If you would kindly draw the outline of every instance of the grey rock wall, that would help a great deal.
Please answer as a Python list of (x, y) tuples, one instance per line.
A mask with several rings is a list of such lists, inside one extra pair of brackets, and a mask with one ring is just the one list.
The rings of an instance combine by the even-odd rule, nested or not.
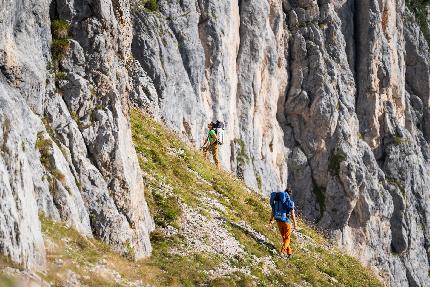
[[(3, 1), (0, 5), (0, 143), (0, 252), (30, 268), (43, 267), (44, 251), (39, 214), (63, 221), (87, 236), (95, 236), (112, 245), (118, 252), (140, 258), (150, 253), (149, 232), (155, 228), (144, 199), (142, 178), (132, 143), (128, 118), (130, 101), (165, 123), (193, 145), (199, 147), (204, 140), (207, 121), (219, 119), (227, 122), (226, 144), (220, 149), (222, 165), (244, 179), (248, 185), (264, 194), (291, 185), (300, 213), (327, 230), (337, 244), (373, 268), (392, 286), (428, 286), (430, 253), (429, 128), (430, 57), (428, 44), (414, 17), (406, 8), (403, 0), (248, 0), (232, 1), (204, 0), (158, 1), (159, 11), (151, 12), (145, 8), (142, 1), (56, 0), (52, 1)], [(51, 45), (55, 40), (50, 25), (57, 19), (68, 21), (70, 29), (64, 56), (59, 58), (51, 54)]]
[(144, 88), (133, 100), (198, 147), (204, 139), (206, 122), (219, 118), (227, 122), (227, 143), (220, 150), (223, 166), (244, 178), (248, 185), (265, 193), (291, 185), (300, 213), (328, 230), (335, 242), (373, 268), (392, 286), (429, 286), (429, 192), (428, 129), (429, 59), (428, 46), (414, 16), (406, 9), (404, 1), (348, 0), (327, 1), (315, 0), (247, 0), (235, 1), (191, 0), (175, 1), (159, 0), (159, 12), (150, 12), (138, 1), (132, 1), (133, 38), (132, 53), (144, 71), (145, 86), (153, 86), (154, 90)]
[[(128, 1), (77, 1), (59, 0), (55, 1), (8, 1), (0, 4), (2, 15), (0, 23), (0, 113), (1, 131), (0, 176), (1, 180), (0, 252), (29, 268), (43, 268), (45, 254), (39, 219), (39, 215), (63, 221), (87, 236), (95, 236), (110, 244), (117, 252), (137, 258), (147, 256), (152, 251), (148, 236), (154, 226), (145, 201), (142, 177), (133, 145), (128, 117), (129, 109), (128, 95), (135, 89), (133, 79), (129, 76), (128, 67), (132, 64), (131, 55), (132, 30)], [(70, 28), (64, 55), (60, 57), (51, 54), (51, 44), (56, 40), (51, 34), (52, 21), (59, 19), (69, 22)]]

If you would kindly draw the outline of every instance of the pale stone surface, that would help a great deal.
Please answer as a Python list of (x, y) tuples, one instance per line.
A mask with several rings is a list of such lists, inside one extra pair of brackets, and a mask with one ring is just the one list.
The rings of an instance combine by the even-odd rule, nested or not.
[[(83, 1), (58, 0), (54, 1), (29, 1), (22, 3), (9, 2), (0, 4), (1, 15), (0, 30), (2, 40), (0, 44), (0, 110), (1, 128), (0, 137), (2, 145), (0, 160), (1, 196), (0, 252), (31, 269), (43, 267), (45, 254), (38, 213), (42, 213), (55, 220), (61, 220), (87, 236), (95, 236), (111, 244), (114, 250), (140, 258), (149, 255), (151, 251), (149, 235), (154, 225), (145, 201), (142, 177), (133, 145), (128, 117), (129, 108), (128, 95), (134, 88), (127, 69), (131, 51), (132, 34), (128, 1), (95, 1), (90, 5)], [(50, 45), (52, 41), (50, 27), (53, 19), (61, 19), (70, 23), (69, 43), (65, 57), (58, 62), (59, 70), (55, 71), (55, 59), (51, 56)]]
[[(149, 233), (154, 225), (144, 200), (142, 179), (132, 144), (128, 118), (129, 100), (169, 126), (197, 148), (203, 142), (207, 121), (218, 119), (227, 121), (226, 142), (220, 149), (222, 165), (244, 179), (249, 186), (264, 193), (291, 186), (300, 212), (328, 230), (339, 245), (376, 270), (392, 286), (427, 286), (429, 281), (430, 235), (429, 117), (430, 69), (429, 47), (412, 14), (406, 10), (404, 1), (348, 0), (253, 0), (230, 1), (206, 0), (159, 1), (159, 12), (153, 13), (143, 8), (140, 1), (100, 1), (58, 0), (50, 1), (3, 2), (0, 6), (0, 145), (1, 216), (0, 221), (1, 252), (30, 267), (44, 263), (43, 244), (37, 214), (41, 212), (55, 220), (62, 220), (88, 236), (96, 236), (111, 244), (117, 252), (126, 253), (132, 246), (138, 258), (150, 253)], [(58, 17), (71, 23), (69, 47), (60, 67), (65, 79), (55, 79), (52, 69), (50, 22)], [(40, 151), (35, 146), (38, 138), (52, 139), (47, 156), (49, 164), (42, 164)]]

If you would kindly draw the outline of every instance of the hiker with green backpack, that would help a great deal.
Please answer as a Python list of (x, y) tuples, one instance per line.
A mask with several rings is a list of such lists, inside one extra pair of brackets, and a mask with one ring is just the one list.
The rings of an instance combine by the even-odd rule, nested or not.
[(202, 148), (203, 150), (204, 155), (209, 161), (209, 151), (211, 151), (213, 158), (218, 169), (220, 168), (220, 165), (218, 155), (218, 146), (223, 144), (224, 138), (224, 123), (217, 121), (216, 123), (210, 122), (208, 125), (208, 130), (209, 128), (208, 134)]
[(281, 250), (281, 254), (289, 258), (292, 256), (292, 249), (290, 245), (292, 229), (296, 230), (296, 224), (295, 211), (294, 209), (295, 205), (291, 197), (292, 191), (288, 187), (285, 191), (281, 192), (272, 192), (270, 198), (270, 203), (272, 210), (271, 217), (269, 223), (269, 228), (272, 229), (273, 222), (276, 220), (283, 242)]

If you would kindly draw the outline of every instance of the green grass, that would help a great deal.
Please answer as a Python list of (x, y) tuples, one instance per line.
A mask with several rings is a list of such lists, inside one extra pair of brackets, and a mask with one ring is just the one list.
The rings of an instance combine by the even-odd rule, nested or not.
[(51, 31), (54, 39), (67, 39), (69, 34), (70, 29), (70, 25), (67, 21), (63, 20), (57, 20), (59, 19), (52, 21), (51, 26)]
[[(289, 260), (282, 259), (276, 250), (280, 248), (281, 240), (277, 230), (269, 230), (266, 225), (269, 219), (270, 211), (267, 199), (248, 189), (242, 181), (208, 163), (200, 152), (190, 148), (173, 133), (139, 111), (133, 110), (131, 114), (131, 124), (134, 142), (144, 176), (146, 200), (158, 226), (151, 235), (153, 252), (150, 257), (136, 262), (113, 252), (109, 246), (95, 239), (81, 237), (79, 233), (63, 224), (53, 222), (41, 215), (42, 229), (44, 236), (50, 243), (47, 251), (48, 270), (40, 276), (54, 286), (64, 286), (64, 273), (71, 270), (79, 275), (83, 284), (90, 286), (126, 286), (114, 283), (102, 273), (90, 271), (92, 267), (103, 260), (109, 269), (114, 270), (129, 281), (140, 280), (147, 286), (305, 286), (383, 286), (370, 271), (365, 268), (355, 259), (345, 255), (329, 244), (323, 235), (299, 219), (298, 225), (301, 229), (291, 238), (295, 256)], [(184, 223), (184, 205), (198, 211), (208, 220), (212, 218), (209, 208), (202, 203), (209, 198), (216, 199), (225, 206), (225, 210), (219, 210), (216, 216), (223, 218), (223, 228), (240, 243), (245, 252), (242, 256), (237, 256), (227, 259), (221, 254), (199, 252), (189, 247), (186, 253), (174, 252), (184, 246), (186, 239), (181, 231), (167, 237), (163, 228), (172, 226), (180, 231)], [(223, 276), (209, 277), (207, 273), (220, 268), (224, 263), (239, 270), (245, 268), (249, 270), (249, 274), (238, 271)], [(239, 222), (245, 222), (255, 231), (261, 234), (266, 238), (263, 243), (246, 229), (240, 226)], [(276, 271), (265, 272), (265, 258), (273, 262)], [(39, 140), (38, 147), (43, 148), (50, 145), (46, 142)], [(63, 263), (60, 267), (55, 263), (61, 259)], [(135, 252), (131, 245), (129, 253)]]
[(70, 44), (68, 39), (53, 39), (52, 43), (51, 44), (51, 51), (54, 62), (57, 62), (62, 60), (66, 54), (69, 48)]
[(48, 170), (52, 170), (53, 168), (50, 161), (51, 155), (51, 151), (53, 142), (49, 139), (47, 139), (44, 137), (42, 132), (38, 132), (37, 138), (35, 146), (38, 151), (39, 149), (41, 164)]
[(158, 5), (157, 0), (140, 0), (140, 2), (138, 4), (139, 7), (143, 7), (146, 10), (152, 12), (158, 11)]
[[(219, 258), (204, 256), (204, 260), (196, 255), (191, 260), (170, 255), (167, 246), (172, 247), (184, 240), (179, 237), (166, 239), (159, 232), (155, 233), (154, 253), (151, 260), (156, 266), (169, 266), (172, 261), (179, 262), (173, 270), (168, 267), (163, 276), (162, 283), (171, 284), (178, 281), (183, 286), (198, 286), (205, 284), (212, 286), (242, 286), (237, 282), (241, 282), (247, 286), (252, 286), (258, 281), (259, 286), (287, 286), (294, 283), (301, 284), (305, 281), (314, 286), (334, 286), (327, 273), (339, 282), (338, 286), (383, 286), (374, 276), (356, 260), (331, 247), (321, 234), (300, 221), (301, 233), (309, 238), (310, 243), (299, 243), (297, 237), (293, 235), (293, 246), (296, 256), (292, 261), (286, 261), (271, 253), (270, 249), (258, 242), (242, 230), (227, 223), (226, 227), (245, 248), (248, 255), (238, 261), (234, 265), (250, 267), (251, 275), (259, 279), (255, 282), (249, 277), (238, 274), (227, 276), (210, 281), (201, 272), (201, 266), (215, 267)], [(198, 198), (211, 196), (209, 191), (214, 190), (220, 195), (217, 199), (227, 208), (222, 215), (228, 223), (244, 221), (251, 225), (254, 230), (261, 233), (279, 249), (280, 245), (280, 238), (277, 231), (269, 231), (266, 226), (270, 213), (268, 200), (249, 190), (241, 181), (226, 172), (218, 170), (204, 159), (200, 153), (190, 148), (177, 138), (177, 136), (150, 118), (137, 111), (133, 111), (131, 117), (133, 139), (139, 156), (141, 168), (145, 173), (146, 194), (150, 208), (155, 215), (161, 213), (153, 197), (157, 196), (160, 180), (170, 186), (173, 196), (191, 206), (195, 206)], [(252, 266), (253, 257), (271, 256), (280, 272), (276, 274), (264, 275), (261, 271), (261, 266)], [(184, 151), (179, 156), (168, 153), (172, 149)], [(195, 270), (189, 275), (189, 269)], [(204, 183), (198, 178), (204, 178)], [(166, 213), (162, 218), (168, 218)], [(335, 159), (341, 161), (340, 156)]]
[(66, 73), (61, 71), (57, 71), (59, 72), (55, 72), (54, 75), (56, 81), (58, 81), (65, 80), (67, 77)]
[(5, 274), (1, 273), (0, 274), (0, 287), (15, 287), (15, 280), (11, 277)]

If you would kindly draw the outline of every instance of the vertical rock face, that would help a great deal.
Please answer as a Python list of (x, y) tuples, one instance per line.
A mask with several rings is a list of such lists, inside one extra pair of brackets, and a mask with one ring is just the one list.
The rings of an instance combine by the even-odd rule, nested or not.
[(157, 14), (146, 10), (139, 1), (132, 2), (133, 36), (132, 53), (143, 69), (134, 75), (135, 82), (143, 80), (142, 88), (134, 94), (135, 102), (165, 122), (197, 146), (204, 140), (206, 122), (217, 119), (227, 121), (227, 142), (221, 149), (221, 159), (225, 168), (233, 170), (249, 184), (265, 193), (290, 185), (294, 190), (294, 196), (303, 215), (316, 221), (321, 226), (330, 230), (333, 237), (341, 246), (379, 270), (381, 276), (394, 286), (427, 286), (430, 254), (429, 189), (428, 124), (429, 104), (429, 48), (413, 14), (406, 9), (404, 1), (348, 0), (327, 1), (313, 0), (245, 0), (237, 1), (192, 0), (174, 1), (160, 0)]
[(0, 183), (0, 252), (29, 267), (43, 266), (44, 250), (38, 214), (65, 221), (83, 234), (100, 238), (110, 244), (120, 253), (141, 257), (150, 253), (149, 233), (154, 226), (144, 199), (142, 179), (131, 138), (128, 120), (129, 99), (165, 123), (197, 147), (205, 138), (207, 121), (218, 119), (227, 122), (226, 141), (220, 150), (223, 166), (243, 178), (247, 184), (265, 193), (291, 185), (300, 212), (328, 230), (339, 245), (379, 271), (381, 276), (393, 286), (427, 286), (430, 254), (430, 167), (429, 162), (430, 116), (430, 62), (429, 45), (414, 16), (406, 7), (403, 0), (248, 0), (232, 1), (204, 0), (158, 1), (158, 12), (150, 12), (142, 1), (114, 0), (110, 1), (44, 0), (38, 1), (3, 1), (0, 5)]
[[(132, 142), (128, 118), (128, 95), (134, 90), (133, 81), (128, 75), (128, 66), (133, 63), (130, 58), (132, 34), (128, 1), (55, 1), (15, 1), (1, 4), (2, 18), (0, 22), (0, 120), (1, 124), (0, 179), (1, 210), (0, 215), (0, 252), (30, 268), (43, 266), (45, 255), (38, 214), (61, 220), (88, 236), (95, 236), (109, 243), (118, 252), (138, 258), (148, 255), (151, 251), (149, 234), (154, 225), (145, 202), (142, 177)], [(55, 20), (62, 30), (55, 31)]]

